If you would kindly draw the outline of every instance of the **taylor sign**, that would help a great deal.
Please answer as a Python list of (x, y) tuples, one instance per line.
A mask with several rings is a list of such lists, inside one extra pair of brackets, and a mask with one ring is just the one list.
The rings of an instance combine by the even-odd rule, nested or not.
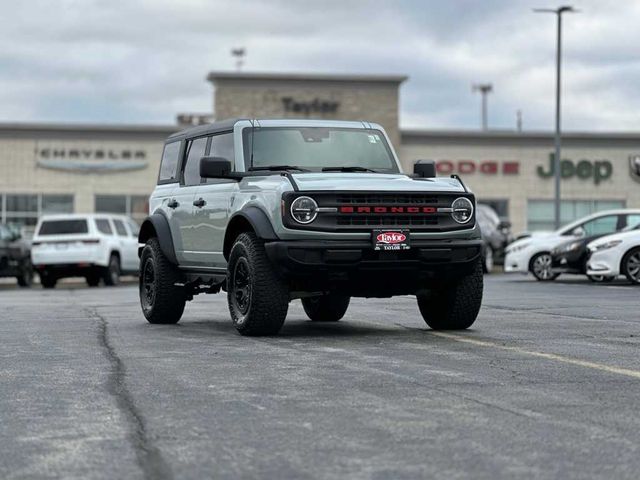
[(463, 174), (471, 174), (478, 173), (490, 175), (495, 175), (499, 173), (506, 175), (515, 175), (519, 174), (520, 163), (516, 161), (507, 161), (485, 160), (480, 161), (466, 160), (437, 160), (436, 165), (437, 173), (441, 175), (449, 175), (454, 173)]

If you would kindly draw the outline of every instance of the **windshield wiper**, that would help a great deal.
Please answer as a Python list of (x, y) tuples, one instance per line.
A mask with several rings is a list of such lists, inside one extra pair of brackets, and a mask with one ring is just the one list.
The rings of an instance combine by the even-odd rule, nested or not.
[(380, 173), (376, 170), (364, 167), (356, 166), (337, 166), (335, 167), (323, 167), (321, 171), (326, 172), (335, 171), (340, 172), (367, 172)]
[(274, 165), (270, 166), (263, 166), (251, 167), (247, 170), (252, 171), (281, 171), (294, 170), (302, 172), (310, 172), (310, 170), (296, 166), (288, 165)]

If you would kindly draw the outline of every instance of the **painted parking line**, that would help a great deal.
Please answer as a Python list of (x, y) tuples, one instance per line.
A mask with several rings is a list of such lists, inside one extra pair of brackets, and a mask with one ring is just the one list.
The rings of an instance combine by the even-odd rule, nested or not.
[(430, 331), (428, 334), (462, 343), (502, 350), (564, 363), (592, 369), (633, 378), (640, 379), (640, 370), (630, 369), (602, 364), (600, 363), (582, 360), (552, 353), (548, 353), (525, 349), (514, 346), (503, 345), (489, 341), (470, 338), (462, 335), (442, 332)]

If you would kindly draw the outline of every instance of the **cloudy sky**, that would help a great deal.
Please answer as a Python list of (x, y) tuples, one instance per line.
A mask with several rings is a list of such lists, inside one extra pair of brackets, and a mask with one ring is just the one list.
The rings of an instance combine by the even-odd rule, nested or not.
[[(472, 82), (491, 82), (495, 87), (488, 104), (491, 128), (515, 128), (516, 110), (523, 110), (524, 129), (552, 129), (554, 116), (555, 16), (532, 13), (531, 7), (555, 7), (559, 4), (546, 0), (331, 1), (205, 0), (0, 0), (0, 121), (173, 124), (176, 112), (209, 112), (212, 107), (211, 86), (204, 80), (208, 71), (234, 69), (230, 48), (237, 46), (247, 47), (246, 71), (405, 74), (410, 77), (401, 90), (401, 122), (404, 127), (447, 128), (478, 128), (480, 96), (471, 92)], [(640, 130), (640, 0), (596, 1), (575, 0), (572, 4), (582, 12), (565, 16), (564, 43), (564, 127), (575, 130)]]

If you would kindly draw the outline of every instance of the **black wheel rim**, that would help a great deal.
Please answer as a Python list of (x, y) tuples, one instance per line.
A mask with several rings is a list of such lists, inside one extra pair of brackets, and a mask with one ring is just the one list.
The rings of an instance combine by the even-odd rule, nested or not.
[(145, 262), (141, 277), (141, 295), (143, 303), (143, 307), (147, 310), (151, 309), (154, 305), (156, 293), (156, 287), (155, 278), (156, 280), (154, 261), (149, 257)]
[(240, 258), (235, 265), (233, 275), (233, 298), (237, 308), (243, 316), (247, 314), (251, 303), (251, 282), (249, 266), (247, 260), (244, 258)]
[(110, 274), (112, 283), (115, 284), (118, 282), (119, 278), (119, 268), (118, 261), (116, 258), (112, 258), (110, 265)]

